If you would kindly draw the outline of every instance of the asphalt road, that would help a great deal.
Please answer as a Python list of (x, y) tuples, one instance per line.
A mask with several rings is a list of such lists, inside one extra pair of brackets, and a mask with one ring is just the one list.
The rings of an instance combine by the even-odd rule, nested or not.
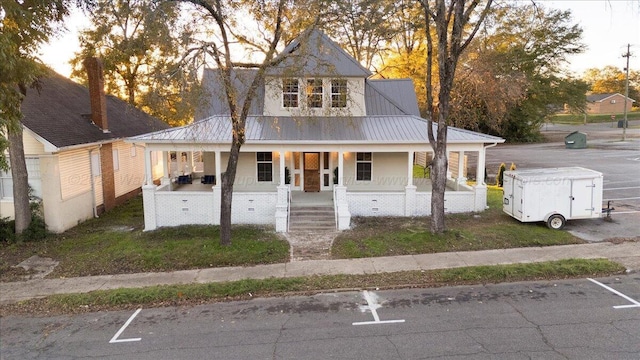
[(397, 359), (449, 358), (454, 359), (640, 359), (640, 274), (598, 280), (601, 285), (585, 279), (553, 282), (537, 282), (408, 290), (333, 293), (304, 297), (275, 298), (187, 307), (174, 307), (52, 317), (4, 317), (0, 324), (0, 354), (2, 359), (69, 359), (82, 358), (117, 359)]

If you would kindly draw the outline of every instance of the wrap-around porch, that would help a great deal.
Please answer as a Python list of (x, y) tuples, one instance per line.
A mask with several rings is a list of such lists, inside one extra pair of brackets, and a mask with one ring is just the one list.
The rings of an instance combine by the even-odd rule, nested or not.
[[(232, 223), (274, 225), (277, 232), (288, 232), (290, 222), (291, 206), (321, 202), (334, 208), (336, 230), (349, 229), (351, 216), (430, 216), (431, 182), (428, 178), (414, 178), (415, 151), (385, 150), (374, 152), (358, 149), (351, 151), (336, 151), (320, 148), (294, 150), (247, 147), (240, 155), (234, 188), (232, 210)], [(159, 148), (154, 144), (146, 149), (147, 174), (154, 174), (160, 181), (153, 182), (154, 175), (148, 177), (143, 189), (145, 221), (145, 230), (153, 230), (159, 227), (193, 224), (219, 224), (221, 189), (219, 181), (229, 153), (219, 149), (194, 149), (190, 147), (175, 147), (169, 151)], [(454, 166), (448, 173), (445, 209), (451, 213), (482, 211), (486, 206), (486, 187), (484, 183), (484, 145), (474, 148), (477, 161), (475, 178), (479, 180), (475, 186), (467, 185), (465, 161), (452, 161)], [(450, 158), (464, 159), (469, 150), (460, 149), (450, 151)]]

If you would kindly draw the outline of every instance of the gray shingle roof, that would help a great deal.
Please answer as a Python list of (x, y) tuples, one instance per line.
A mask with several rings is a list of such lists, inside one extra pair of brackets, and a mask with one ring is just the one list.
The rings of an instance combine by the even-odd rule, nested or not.
[(279, 55), (276, 59), (279, 63), (267, 71), (268, 75), (309, 77), (310, 76), (355, 77), (369, 77), (372, 73), (362, 65), (319, 29), (311, 28), (304, 32), (290, 43)]
[(22, 104), (23, 125), (56, 147), (61, 148), (77, 145), (114, 140), (169, 128), (167, 124), (151, 116), (115, 97), (106, 95), (109, 134), (104, 132), (91, 122), (89, 114), (91, 113), (88, 89), (54, 72), (49, 78), (43, 78), (41, 91), (29, 90)]
[[(324, 117), (310, 118), (251, 116), (247, 118), (246, 129), (246, 143), (291, 143), (319, 144), (328, 143), (363, 143), (380, 144), (425, 143), (427, 139), (427, 121), (418, 117), (406, 115), (394, 116), (334, 117)], [(142, 141), (146, 143), (181, 143), (226, 144), (231, 142), (231, 122), (228, 116), (215, 116), (183, 127), (170, 129), (131, 138), (132, 141)], [(497, 143), (504, 142), (501, 138), (452, 127), (448, 127), (448, 143)]]

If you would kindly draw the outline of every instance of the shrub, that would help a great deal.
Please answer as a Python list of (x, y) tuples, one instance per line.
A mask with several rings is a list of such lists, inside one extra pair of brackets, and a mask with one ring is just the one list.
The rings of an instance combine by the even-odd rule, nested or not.
[(510, 171), (516, 170), (516, 167), (515, 163), (512, 162), (510, 167)]
[(496, 177), (496, 185), (500, 187), (503, 187), (504, 171), (506, 170), (506, 166), (505, 163), (501, 163), (497, 174)]

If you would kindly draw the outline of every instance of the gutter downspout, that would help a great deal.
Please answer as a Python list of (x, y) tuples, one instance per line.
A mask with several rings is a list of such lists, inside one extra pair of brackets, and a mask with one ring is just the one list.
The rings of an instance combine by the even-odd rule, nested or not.
[(95, 196), (95, 183), (93, 167), (92, 160), (92, 152), (95, 150), (100, 150), (103, 144), (99, 144), (97, 148), (93, 148), (89, 150), (89, 154), (90, 174), (91, 192), (92, 194), (92, 206), (94, 218), (98, 218), (96, 203)]

